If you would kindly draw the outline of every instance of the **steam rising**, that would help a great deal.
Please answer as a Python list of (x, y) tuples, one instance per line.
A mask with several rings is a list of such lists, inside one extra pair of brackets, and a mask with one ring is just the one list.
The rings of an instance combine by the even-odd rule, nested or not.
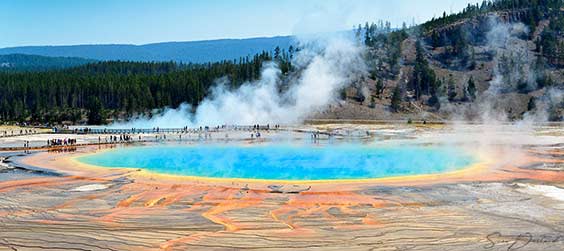
[[(194, 113), (191, 113), (191, 106), (184, 104), (177, 109), (167, 109), (162, 113), (151, 118), (142, 117), (125, 124), (115, 124), (114, 127), (133, 127), (142, 128), (155, 127), (174, 128), (186, 126), (221, 125), (245, 125), (275, 123), (293, 124), (301, 122), (310, 115), (323, 110), (326, 106), (335, 101), (338, 91), (345, 87), (365, 73), (365, 65), (361, 55), (364, 49), (345, 37), (333, 37), (326, 40), (309, 41), (308, 46), (296, 53), (293, 63), (301, 70), (296, 76), (284, 81), (280, 70), (277, 64), (273, 62), (265, 64), (259, 80), (245, 83), (235, 91), (227, 88), (229, 80), (225, 78), (220, 79), (212, 90), (211, 95), (201, 102)], [(283, 82), (289, 82), (289, 88), (283, 92), (278, 91)]]
[[(482, 123), (488, 125), (498, 125), (502, 123), (508, 122), (508, 115), (504, 109), (511, 106), (503, 103), (510, 102), (511, 96), (505, 95), (512, 92), (515, 96), (519, 92), (519, 88), (527, 90), (534, 90), (538, 89), (537, 82), (537, 77), (544, 74), (541, 70), (534, 68), (538, 57), (532, 52), (533, 47), (525, 38), (531, 34), (528, 27), (522, 23), (511, 23), (502, 21), (498, 16), (491, 16), (489, 20), (491, 29), (486, 35), (487, 39), (487, 43), (485, 47), (493, 56), (493, 75), (488, 87), (484, 92), (479, 95), (472, 108), (471, 114), (478, 114), (477, 120)], [(536, 107), (534, 110), (525, 112), (521, 121), (516, 121), (516, 123), (521, 125), (548, 121), (548, 112), (554, 105), (559, 103), (562, 97), (562, 90), (555, 88), (545, 88), (540, 97), (536, 98)], [(453, 114), (464, 114), (464, 112), (457, 111)], [(520, 87), (517, 85), (526, 85), (526, 87)]]
[(500, 99), (509, 91), (516, 95), (517, 83), (526, 83), (530, 89), (537, 89), (536, 82), (538, 73), (533, 66), (536, 59), (527, 41), (521, 38), (530, 34), (527, 28), (523, 23), (507, 23), (502, 21), (497, 17), (492, 17), (490, 21), (491, 29), (487, 35), (487, 43), (486, 48), (494, 54), (493, 78), (489, 83), (489, 87), (480, 95), (473, 105), (473, 113), (478, 115), (477, 120), (482, 124), (478, 125), (469, 125), (464, 122), (455, 122), (452, 128), (453, 132), (449, 137), (448, 141), (457, 144), (469, 144), (477, 147), (478, 152), (496, 160), (496, 165), (515, 164), (526, 156), (523, 151), (523, 146), (534, 143), (554, 143), (550, 139), (538, 137), (535, 133), (537, 132), (539, 123), (548, 122), (548, 109), (562, 100), (562, 91), (554, 88), (545, 88), (544, 93), (538, 100), (537, 108), (533, 111), (526, 112), (521, 120), (510, 122), (501, 102), (508, 102)]
[[(498, 18), (491, 17), (490, 22), (492, 29), (487, 33), (488, 43), (487, 48), (494, 53), (494, 79), (490, 82), (490, 86), (486, 94), (491, 95), (497, 95), (504, 89), (515, 89), (518, 82), (522, 81), (531, 85), (535, 84), (536, 76), (530, 67), (534, 63), (534, 58), (528, 47), (527, 42), (518, 38), (528, 35), (529, 29), (522, 23), (504, 23), (499, 21)], [(511, 76), (508, 80), (503, 76)]]

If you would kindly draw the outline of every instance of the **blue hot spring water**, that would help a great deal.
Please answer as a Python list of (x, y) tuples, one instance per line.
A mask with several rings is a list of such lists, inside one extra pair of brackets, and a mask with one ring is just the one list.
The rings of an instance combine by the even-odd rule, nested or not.
[(325, 145), (327, 146), (269, 144), (248, 146), (238, 145), (182, 145), (129, 147), (119, 148), (81, 157), (79, 161), (91, 165), (114, 168), (120, 167), (133, 168), (142, 168), (156, 173), (217, 178), (232, 178), (282, 180), (331, 180), (377, 178), (397, 176), (438, 173), (460, 169), (475, 162), (474, 158), (460, 150), (443, 147), (406, 146), (388, 147), (381, 147), (358, 145)]

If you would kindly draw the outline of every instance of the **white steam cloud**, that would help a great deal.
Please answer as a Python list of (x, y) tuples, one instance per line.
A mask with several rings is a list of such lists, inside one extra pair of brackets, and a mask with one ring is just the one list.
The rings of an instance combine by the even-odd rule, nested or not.
[(488, 43), (487, 47), (494, 53), (494, 79), (490, 82), (490, 86), (486, 93), (488, 95), (496, 95), (504, 89), (516, 89), (519, 82), (524, 82), (530, 85), (535, 85), (536, 75), (531, 67), (534, 63), (535, 58), (529, 47), (527, 41), (520, 38), (528, 35), (530, 31), (527, 26), (522, 23), (511, 23), (501, 22), (497, 16), (492, 16), (489, 21), (493, 28), (487, 34)]
[[(364, 49), (357, 44), (343, 36), (339, 36), (320, 41), (309, 41), (306, 46), (295, 55), (293, 63), (300, 71), (295, 77), (283, 81), (281, 72), (277, 64), (273, 62), (265, 64), (259, 80), (245, 83), (235, 91), (226, 88), (228, 79), (224, 78), (217, 81), (217, 85), (211, 90), (211, 95), (201, 102), (193, 114), (190, 105), (182, 105), (176, 109), (167, 109), (151, 118), (143, 117), (124, 123), (116, 123), (112, 127), (129, 128), (149, 128), (153, 127), (172, 128), (187, 126), (245, 125), (274, 123), (287, 124), (299, 123), (311, 115), (321, 111), (329, 104), (336, 101), (338, 91), (350, 84), (366, 72), (364, 61), (362, 57)], [(281, 92), (279, 88), (283, 82), (290, 84), (286, 91)]]
[[(493, 14), (489, 19), (490, 29), (486, 35), (487, 43), (483, 48), (493, 56), (492, 69), (492, 78), (487, 89), (478, 96), (474, 103), (470, 106), (460, 108), (456, 107), (444, 106), (452, 113), (455, 120), (466, 120), (466, 116), (483, 124), (496, 125), (513, 121), (518, 124), (530, 124), (546, 122), (549, 120), (549, 110), (559, 103), (558, 98), (562, 97), (562, 89), (546, 87), (533, 94), (536, 108), (531, 111), (524, 110), (523, 104), (527, 105), (528, 91), (539, 89), (537, 82), (538, 77), (546, 73), (536, 68), (537, 57), (533, 51), (531, 43), (527, 41), (531, 34), (527, 26), (522, 23), (510, 23)], [(514, 120), (522, 111), (523, 113), (520, 121)], [(509, 118), (511, 108), (515, 111)]]

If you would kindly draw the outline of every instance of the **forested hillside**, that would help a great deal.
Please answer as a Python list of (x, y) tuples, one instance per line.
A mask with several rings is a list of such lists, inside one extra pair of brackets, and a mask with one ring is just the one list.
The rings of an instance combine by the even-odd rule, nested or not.
[[(317, 117), (322, 118), (373, 119), (403, 119), (407, 118), (432, 120), (457, 119), (474, 119), (486, 113), (485, 107), (505, 113), (510, 120), (523, 118), (527, 114), (546, 112), (550, 120), (562, 120), (564, 105), (562, 98), (564, 91), (564, 1), (558, 0), (501, 0), (497, 1), (485, 1), (480, 4), (470, 5), (459, 13), (442, 16), (418, 26), (386, 33), (386, 24), (367, 24), (358, 27), (356, 33), (358, 41), (369, 47), (367, 58), (370, 72), (368, 79), (363, 83), (347, 90), (346, 94), (348, 102), (332, 108)], [(371, 95), (366, 95), (366, 88)]]

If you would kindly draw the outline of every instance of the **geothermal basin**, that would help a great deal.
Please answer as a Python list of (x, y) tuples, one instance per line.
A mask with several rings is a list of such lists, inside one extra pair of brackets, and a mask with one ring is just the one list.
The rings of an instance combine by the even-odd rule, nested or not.
[(324, 145), (272, 143), (268, 144), (242, 145), (234, 144), (145, 146), (139, 147), (122, 147), (76, 158), (80, 162), (94, 166), (120, 168), (140, 168), (156, 173), (209, 178), (225, 178), (302, 181), (311, 180), (343, 180), (366, 179), (425, 174), (432, 174), (457, 170), (476, 162), (475, 158), (460, 149), (441, 146), (380, 146), (349, 144), (328, 144)]
[[(135, 134), (132, 142), (107, 142), (105, 134), (41, 134), (28, 136), (0, 138), (0, 145), (9, 150), (0, 153), (0, 227), (0, 250), (241, 250), (245, 249), (296, 250), (562, 250), (564, 227), (564, 129), (563, 125), (535, 125), (525, 128), (520, 125), (423, 125), (405, 124), (330, 124), (310, 125), (261, 132), (262, 138), (250, 138), (250, 131), (230, 130), (211, 131), (207, 141), (195, 133), (165, 132)], [(76, 138), (80, 145), (38, 148), (27, 151), (11, 149), (28, 139), (32, 146), (38, 146), (53, 138)], [(311, 131), (327, 132), (335, 136), (313, 140)]]

